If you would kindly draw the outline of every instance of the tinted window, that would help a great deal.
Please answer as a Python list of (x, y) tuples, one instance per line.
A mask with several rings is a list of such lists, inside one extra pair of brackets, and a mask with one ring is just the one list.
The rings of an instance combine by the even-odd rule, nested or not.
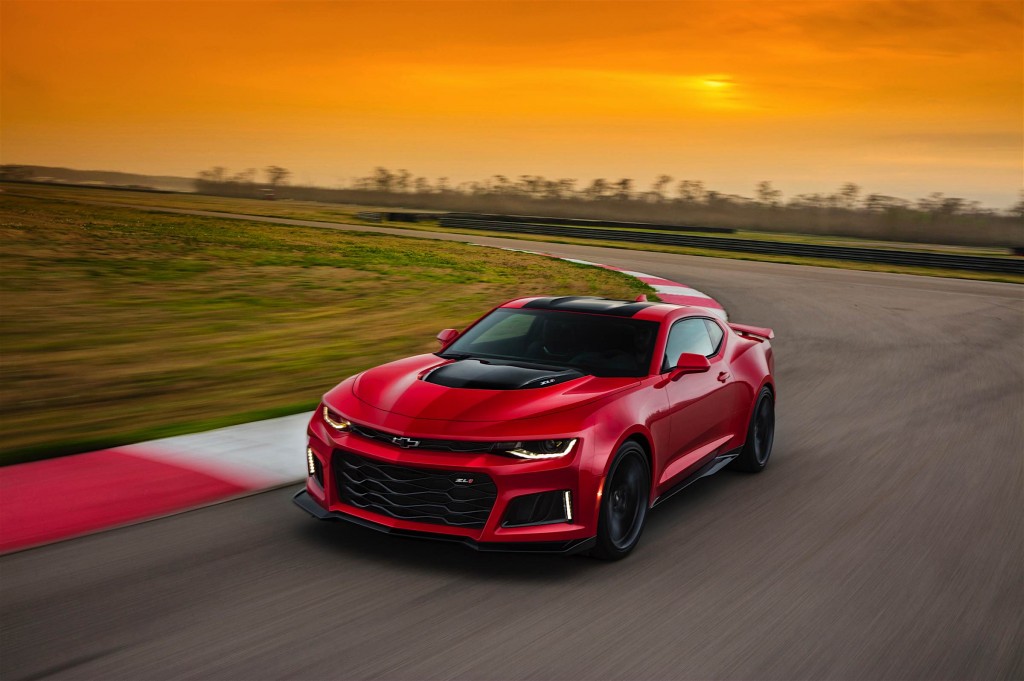
[(705, 323), (710, 336), (712, 351), (710, 354), (717, 354), (718, 350), (719, 350), (724, 333), (719, 325), (713, 321), (709, 320), (705, 320)]
[(444, 351), (443, 357), (470, 357), (518, 362), (529, 364), (572, 368), (597, 376), (647, 376), (659, 323), (607, 315), (541, 310), (499, 308), (469, 330)]
[(524, 315), (508, 315), (491, 324), (477, 336), (476, 342), (481, 343), (519, 338), (528, 335), (535, 320), (532, 316)]
[(671, 328), (666, 347), (665, 360), (665, 368), (670, 368), (676, 365), (680, 354), (689, 353), (709, 356), (714, 353), (711, 340), (704, 320), (696, 318), (683, 320), (674, 324)]

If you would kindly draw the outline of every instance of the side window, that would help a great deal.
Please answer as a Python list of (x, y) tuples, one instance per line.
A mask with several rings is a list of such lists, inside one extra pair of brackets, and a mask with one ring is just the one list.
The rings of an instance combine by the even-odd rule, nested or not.
[(673, 325), (668, 336), (664, 361), (664, 368), (668, 369), (676, 365), (680, 354), (687, 353), (699, 354), (707, 357), (713, 353), (713, 347), (705, 321), (699, 318), (681, 320)]
[(724, 333), (718, 324), (710, 320), (705, 320), (705, 323), (710, 336), (710, 340), (712, 348), (710, 355), (717, 354), (720, 348)]

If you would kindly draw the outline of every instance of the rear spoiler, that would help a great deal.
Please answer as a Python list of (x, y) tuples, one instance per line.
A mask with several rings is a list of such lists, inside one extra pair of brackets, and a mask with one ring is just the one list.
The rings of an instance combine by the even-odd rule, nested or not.
[(758, 340), (769, 340), (774, 338), (774, 331), (769, 328), (752, 326), (735, 323), (728, 324), (732, 330), (741, 335), (751, 337)]

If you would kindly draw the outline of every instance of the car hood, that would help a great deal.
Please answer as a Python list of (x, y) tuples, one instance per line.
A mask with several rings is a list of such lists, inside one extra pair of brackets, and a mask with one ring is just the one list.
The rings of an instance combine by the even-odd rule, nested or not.
[(356, 398), (374, 408), (413, 419), (483, 422), (506, 421), (540, 416), (577, 407), (600, 399), (638, 383), (638, 378), (600, 378), (569, 370), (512, 365), (470, 359), (450, 361), (434, 355), (420, 355), (370, 369), (356, 377), (351, 387)]

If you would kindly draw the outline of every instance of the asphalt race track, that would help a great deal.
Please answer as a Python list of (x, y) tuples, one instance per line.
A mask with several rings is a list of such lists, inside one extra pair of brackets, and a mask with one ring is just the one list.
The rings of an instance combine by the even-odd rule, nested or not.
[(999, 284), (461, 236), (439, 237), (544, 250), (683, 281), (718, 298), (736, 321), (774, 327), (779, 389), (778, 429), (772, 463), (762, 476), (725, 472), (697, 484), (654, 512), (636, 554), (612, 565), (588, 559), (478, 554), (462, 547), (392, 538), (351, 526), (315, 522), (290, 504), (291, 490), (281, 490), (0, 558), (0, 677), (7, 681), (48, 678), (128, 678), (642, 679), (1021, 679), (1024, 671), (1024, 286)]

